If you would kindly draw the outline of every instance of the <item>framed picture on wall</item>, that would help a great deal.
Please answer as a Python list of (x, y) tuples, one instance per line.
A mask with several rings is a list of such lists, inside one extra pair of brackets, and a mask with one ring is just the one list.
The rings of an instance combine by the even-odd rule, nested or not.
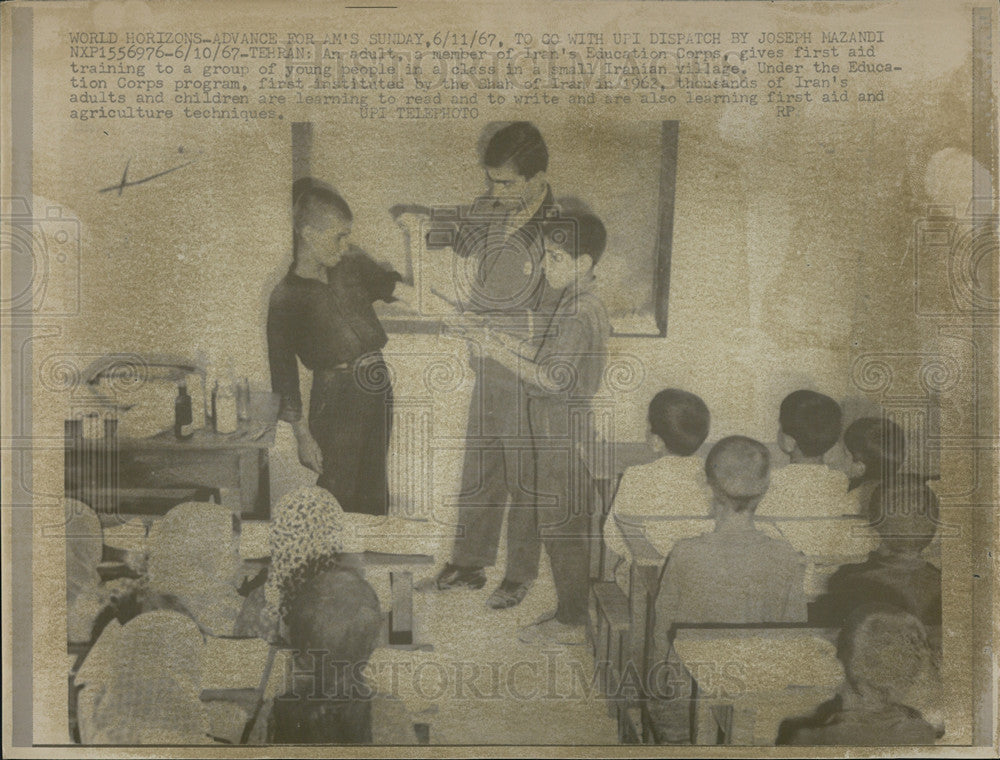
[[(484, 152), (491, 136), (510, 122), (492, 122), (484, 128), (461, 122), (424, 124), (381, 122), (363, 133), (347, 135), (333, 123), (301, 122), (292, 124), (293, 180), (313, 176), (337, 188), (354, 210), (352, 242), (372, 257), (399, 271), (421, 294), (417, 315), (380, 303), (380, 319), (390, 332), (436, 332), (453, 305), (468, 309), (474, 276), (463, 261), (463, 248), (492, 225), (505, 224), (504, 217), (535, 217), (542, 227), (564, 226), (572, 237), (580, 214), (598, 216), (606, 231), (606, 245), (595, 270), (595, 288), (608, 309), (614, 336), (661, 337), (667, 335), (679, 122), (655, 121), (596, 123), (582, 119), (532, 123), (543, 136), (546, 153), (543, 170), (525, 180), (534, 181), (535, 197), (528, 190), (518, 210), (498, 210), (493, 204), (503, 178), (490, 172)], [(542, 274), (539, 270), (510, 285), (509, 301), (497, 305), (496, 313), (525, 305)], [(530, 224), (506, 238), (508, 245), (524, 248), (523, 254), (538, 259), (542, 252), (529, 253), (535, 237)]]

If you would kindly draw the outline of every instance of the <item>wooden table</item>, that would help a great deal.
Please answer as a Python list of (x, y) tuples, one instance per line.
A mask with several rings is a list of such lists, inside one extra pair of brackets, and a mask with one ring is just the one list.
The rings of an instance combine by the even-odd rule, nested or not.
[(251, 393), (251, 411), (249, 420), (241, 422), (237, 432), (222, 435), (208, 428), (198, 429), (188, 440), (178, 440), (170, 429), (146, 438), (118, 438), (114, 426), (106, 423), (104, 439), (89, 439), (67, 432), (66, 449), (66, 493), (87, 502), (98, 511), (117, 510), (121, 503), (133, 497), (138, 501), (150, 493), (177, 493), (180, 500), (185, 500), (184, 492), (233, 490), (237, 496), (231, 500), (234, 513), (256, 519), (268, 519), (270, 511), (269, 451), (274, 443), (279, 401), (278, 395), (266, 392)]

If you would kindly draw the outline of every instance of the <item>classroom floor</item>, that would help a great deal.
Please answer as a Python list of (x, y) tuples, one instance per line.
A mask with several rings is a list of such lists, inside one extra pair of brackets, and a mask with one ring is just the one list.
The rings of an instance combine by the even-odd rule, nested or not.
[[(520, 643), (517, 630), (555, 607), (555, 594), (547, 559), (543, 556), (539, 579), (521, 604), (508, 610), (487, 609), (485, 600), (502, 578), (502, 567), (488, 569), (489, 583), (480, 591), (417, 591), (414, 595), (415, 643), (433, 645), (433, 651), (378, 650), (372, 662), (373, 678), (380, 692), (393, 694), (404, 701), (415, 723), (428, 723), (431, 744), (533, 744), (607, 745), (617, 743), (616, 725), (608, 713), (608, 704), (593, 685), (594, 664), (590, 646), (562, 647), (545, 650)], [(388, 591), (378, 579), (371, 579), (381, 598)], [(432, 576), (441, 563), (422, 575)]]

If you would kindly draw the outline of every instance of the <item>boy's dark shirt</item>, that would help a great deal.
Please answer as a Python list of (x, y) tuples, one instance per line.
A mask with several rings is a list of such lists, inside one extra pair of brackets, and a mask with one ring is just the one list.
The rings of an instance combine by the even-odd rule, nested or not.
[(889, 705), (878, 711), (854, 710), (843, 710), (843, 698), (839, 695), (820, 705), (811, 716), (785, 719), (780, 725), (776, 745), (823, 746), (908, 746), (933, 744), (937, 735), (936, 729), (922, 717), (918, 711), (899, 705)]
[(822, 626), (841, 626), (853, 610), (864, 604), (885, 603), (900, 607), (914, 615), (926, 626), (941, 626), (941, 572), (937, 567), (919, 557), (889, 553), (881, 547), (870, 553), (868, 560), (862, 563), (843, 565), (828, 579), (826, 592), (812, 605), (810, 621)]
[(394, 287), (401, 278), (399, 273), (380, 266), (362, 252), (345, 255), (334, 267), (328, 269), (328, 283), (301, 277), (290, 271), (275, 288), (271, 295), (267, 323), (268, 348), (273, 392), (280, 395), (281, 403), (279, 418), (293, 423), (303, 416), (296, 355), (310, 371), (323, 370), (354, 361), (361, 356), (381, 349), (387, 343), (387, 336), (372, 306), (375, 300), (391, 301)]

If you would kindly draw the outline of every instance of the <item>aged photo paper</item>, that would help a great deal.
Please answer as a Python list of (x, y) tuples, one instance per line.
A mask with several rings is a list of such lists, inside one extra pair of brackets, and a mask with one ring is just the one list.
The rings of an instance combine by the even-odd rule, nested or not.
[(559, 756), (996, 756), (997, 336), (997, 118), (998, 6), (981, 0), (400, 2), (11, 1), (0, 6), (0, 354), (2, 361), (3, 754), (10, 757)]

